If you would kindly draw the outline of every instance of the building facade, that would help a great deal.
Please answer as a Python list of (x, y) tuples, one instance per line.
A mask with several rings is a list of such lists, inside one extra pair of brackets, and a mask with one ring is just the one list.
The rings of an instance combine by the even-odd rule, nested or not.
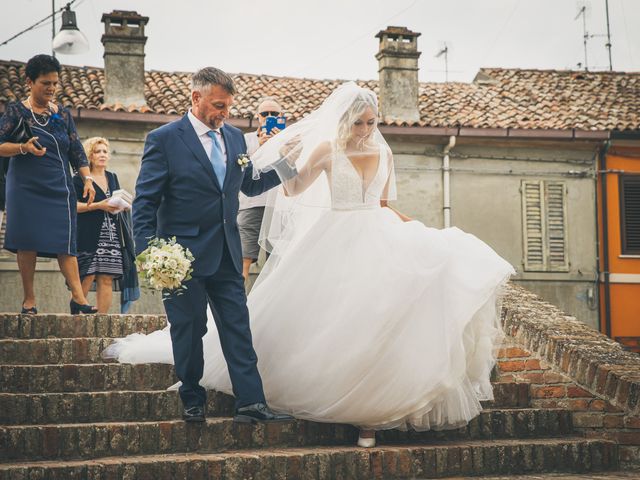
[[(604, 290), (598, 283), (602, 276), (602, 222), (598, 214), (601, 151), (615, 132), (640, 132), (640, 74), (502, 69), (482, 69), (472, 83), (419, 83), (417, 34), (402, 27), (391, 27), (378, 33), (380, 80), (357, 81), (376, 92), (381, 100), (380, 129), (393, 150), (398, 182), (398, 209), (433, 228), (458, 227), (481, 238), (517, 268), (516, 281), (594, 328), (601, 328)], [(112, 166), (126, 189), (133, 191), (146, 134), (152, 129), (181, 117), (190, 106), (189, 73), (145, 71), (139, 55), (147, 19), (132, 12), (113, 12), (105, 16), (105, 69), (64, 67), (60, 101), (73, 111), (81, 137), (100, 135), (111, 140)], [(229, 122), (247, 131), (255, 129), (253, 114), (263, 96), (279, 97), (292, 123), (317, 107), (343, 81), (303, 79), (241, 74), (234, 76), (238, 90)], [(67, 294), (54, 262), (38, 262), (37, 288), (51, 289), (37, 293), (44, 311), (64, 311)], [(15, 311), (20, 302), (21, 291), (14, 259), (5, 253), (0, 265), (0, 311)], [(0, 61), (0, 112), (6, 102), (26, 96), (22, 75), (24, 63)], [(108, 86), (112, 52), (118, 52), (118, 68), (134, 79), (143, 76), (144, 103), (126, 103), (140, 91), (140, 84), (119, 96)], [(161, 299), (147, 295), (135, 306), (133, 312), (162, 312)], [(126, 42), (120, 37), (137, 38), (128, 63)], [(108, 42), (120, 42), (117, 50)]]

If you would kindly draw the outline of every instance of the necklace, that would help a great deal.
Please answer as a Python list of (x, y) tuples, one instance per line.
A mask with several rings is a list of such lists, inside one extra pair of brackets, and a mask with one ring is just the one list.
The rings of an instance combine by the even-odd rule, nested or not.
[(32, 105), (30, 101), (30, 95), (27, 99), (27, 103), (31, 112), (33, 120), (40, 126), (43, 127), (47, 126), (51, 118), (49, 115), (44, 123), (42, 123), (36, 118)]

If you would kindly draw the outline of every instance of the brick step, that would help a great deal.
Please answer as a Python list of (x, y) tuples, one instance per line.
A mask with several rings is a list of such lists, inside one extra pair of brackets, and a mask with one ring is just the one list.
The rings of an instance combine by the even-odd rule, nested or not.
[[(102, 422), (170, 420), (180, 418), (182, 411), (182, 406), (177, 391), (151, 390), (147, 391), (116, 391), (24, 394), (0, 393), (0, 425), (21, 425), (32, 424)], [(208, 391), (207, 412), (209, 416), (232, 416), (234, 409), (234, 397), (214, 391)]]
[(166, 317), (162, 315), (104, 315), (86, 316), (82, 315), (74, 316), (66, 314), (51, 314), (25, 315), (0, 313), (0, 338), (6, 339), (11, 338), (32, 339), (53, 337), (64, 338), (93, 337), (100, 337), (119, 338), (135, 332), (149, 333), (166, 326)]
[[(94, 422), (117, 421), (147, 421), (175, 419), (180, 417), (182, 409), (178, 394), (174, 391), (158, 390), (149, 391), (116, 391), (94, 392), (44, 393), (0, 393), (0, 425)], [(495, 402), (483, 402), (484, 408), (526, 408), (530, 406), (528, 400), (528, 384), (506, 383), (495, 383), (494, 388)], [(208, 395), (208, 404), (207, 411), (210, 416), (229, 416), (233, 415), (234, 401), (233, 397), (211, 390)]]
[(131, 390), (139, 391), (165, 389), (176, 382), (173, 365), (165, 364), (134, 364), (82, 364), (26, 366), (22, 365), (0, 365), (0, 392), (17, 393), (77, 392)]
[[(125, 390), (163, 390), (177, 382), (172, 364), (136, 364), (104, 363), (80, 364), (6, 365), (0, 365), (0, 393), (38, 393), (81, 392)], [(495, 389), (495, 400), (486, 404), (504, 407), (524, 407), (529, 405), (529, 388), (527, 383), (505, 382), (494, 382)]]
[(112, 338), (79, 337), (75, 338), (15, 339), (0, 339), (0, 364), (23, 365), (66, 364), (107, 363), (114, 363), (114, 360), (104, 360), (101, 354), (106, 347), (113, 342)]
[[(613, 472), (593, 472), (576, 474), (566, 473), (549, 473), (533, 475), (501, 476), (482, 477), (482, 480), (638, 480), (640, 473), (639, 471), (617, 471)], [(478, 480), (478, 477), (458, 477), (458, 480)]]
[(13, 480), (31, 478), (50, 480), (146, 478), (157, 480), (176, 479), (203, 480), (208, 479), (237, 480), (250, 478), (254, 480), (321, 479), (381, 479), (458, 477), (462, 475), (506, 475), (551, 472), (585, 472), (615, 470), (619, 468), (617, 445), (610, 441), (568, 437), (560, 439), (475, 441), (440, 443), (425, 445), (384, 446), (371, 449), (363, 449), (352, 446), (343, 446), (285, 449), (244, 450), (215, 454), (160, 455), (104, 458), (97, 460), (16, 463), (0, 465), (0, 480)]
[[(29, 425), (0, 427), (0, 438), (4, 448), (0, 449), (0, 461), (93, 458), (109, 456), (190, 452), (213, 452), (240, 449), (345, 444), (354, 443), (357, 437), (357, 429), (349, 425), (327, 424), (306, 421), (254, 426), (234, 423), (230, 417), (209, 418), (205, 424), (186, 424), (182, 419), (157, 422), (126, 422)], [(378, 435), (380, 444), (422, 443), (436, 441), (492, 439), (499, 438), (517, 438), (554, 437), (572, 434), (571, 412), (563, 410), (508, 409), (484, 411), (464, 428), (451, 431), (404, 432), (396, 430), (381, 431)]]
[[(77, 364), (98, 363), (114, 363), (114, 360), (105, 360), (102, 356), (103, 350), (114, 341), (112, 337), (97, 337), (79, 336), (77, 337), (66, 337), (62, 338), (52, 337), (28, 339), (22, 338), (0, 338), (0, 364), (15, 365)], [(501, 377), (496, 371), (495, 379)]]

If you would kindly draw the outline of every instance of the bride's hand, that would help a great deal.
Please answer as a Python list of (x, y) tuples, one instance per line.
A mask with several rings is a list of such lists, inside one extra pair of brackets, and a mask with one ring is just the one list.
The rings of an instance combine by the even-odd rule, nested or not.
[(301, 153), (302, 149), (301, 139), (298, 134), (288, 141), (280, 148), (279, 153), (281, 158), (285, 158), (288, 163), (293, 166)]

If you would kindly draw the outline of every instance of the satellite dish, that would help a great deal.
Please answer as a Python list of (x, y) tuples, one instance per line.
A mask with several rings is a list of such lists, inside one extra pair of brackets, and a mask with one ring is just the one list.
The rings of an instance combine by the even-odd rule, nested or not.
[(85, 35), (78, 29), (75, 12), (72, 11), (68, 3), (62, 14), (62, 26), (59, 32), (53, 40), (53, 49), (56, 53), (65, 54), (81, 54), (89, 51), (89, 43)]

